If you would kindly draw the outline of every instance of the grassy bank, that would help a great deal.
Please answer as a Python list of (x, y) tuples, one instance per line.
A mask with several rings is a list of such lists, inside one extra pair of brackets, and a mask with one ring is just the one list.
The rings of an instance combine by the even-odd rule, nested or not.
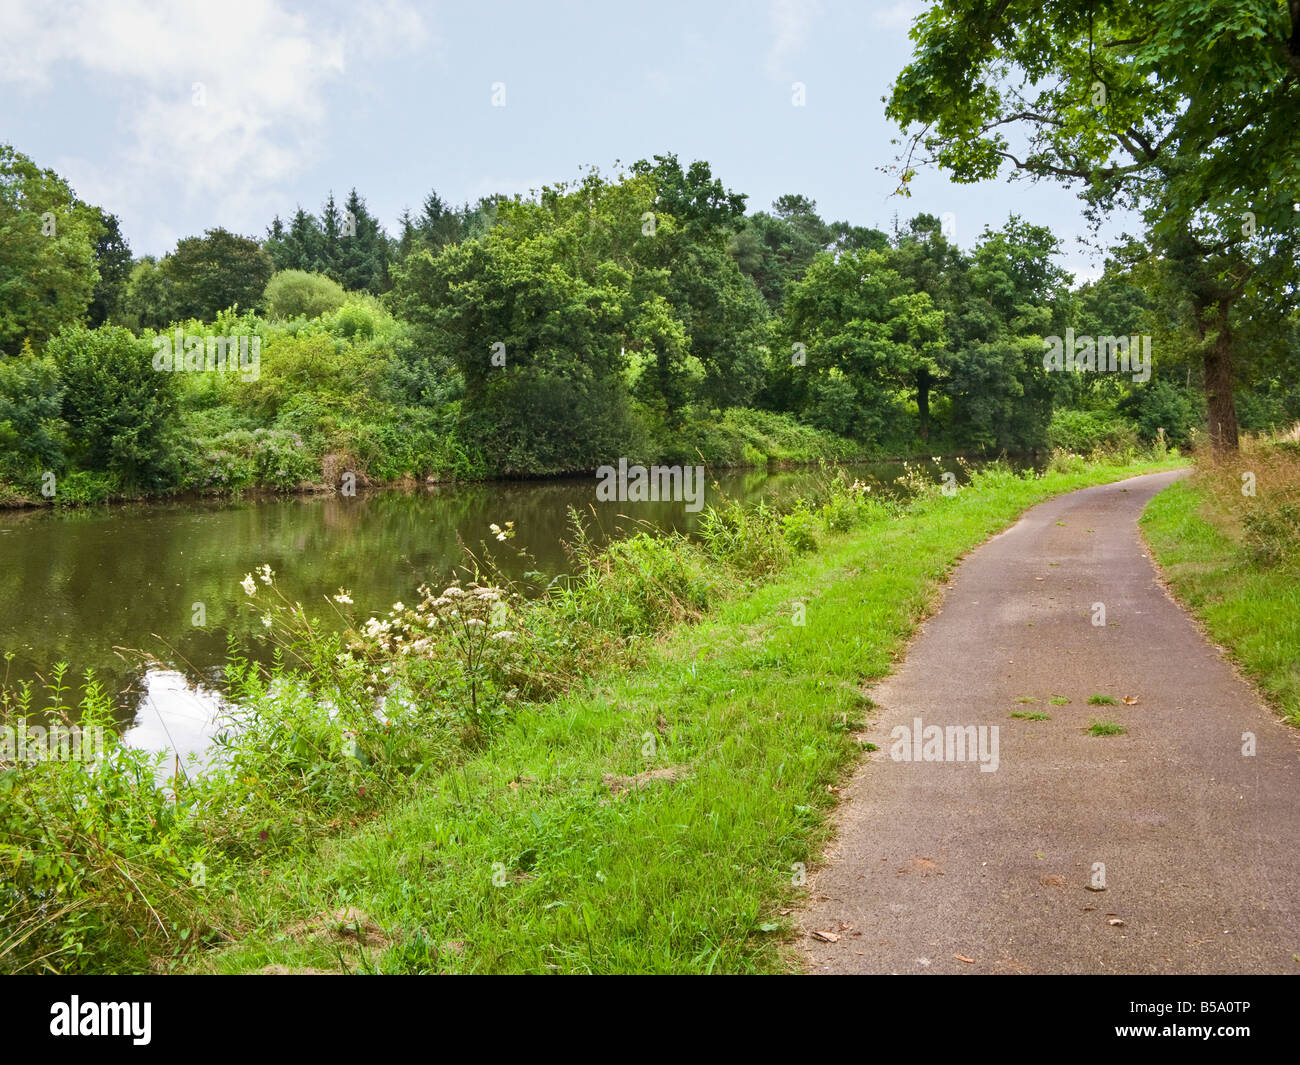
[(1300, 449), (1293, 438), (1247, 440), (1240, 455), (1231, 464), (1199, 461), (1195, 475), (1172, 486), (1152, 499), (1142, 519), (1142, 528), (1175, 594), (1206, 627), (1210, 636), (1222, 646), (1291, 724), (1300, 726)]
[[(882, 500), (839, 477), (781, 514), (764, 505), (705, 512), (697, 538), (645, 533), (596, 551), (575, 532), (573, 572), (536, 596), (492, 581), (491, 561), (440, 591), (426, 587), (382, 618), (352, 617), (346, 591), (333, 598), (348, 624), (339, 632), (281, 595), (269, 567), (245, 578), (243, 593), (280, 649), (269, 672), (233, 655), (226, 682), (237, 711), (210, 768), (155, 787), (160, 759), (113, 742), (109, 700), (90, 682), (78, 702), (59, 672), (47, 693), (1, 692), (0, 716), (76, 717), (109, 730), (108, 752), (92, 774), (75, 761), (45, 760), (0, 763), (0, 970), (90, 972), (191, 968), (239, 971), (276, 967), (388, 971), (769, 971), (780, 967), (781, 903), (798, 893), (799, 866), (817, 855), (836, 783), (857, 755), (852, 733), (869, 709), (861, 686), (887, 672), (947, 571), (963, 553), (1048, 495), (1169, 465), (1089, 462), (1063, 455), (1044, 476), (988, 467), (950, 497), (917, 469), (908, 474), (909, 500)], [(510, 550), (510, 525), (495, 530), (494, 549)]]
[(389, 972), (747, 972), (781, 970), (782, 909), (799, 895), (800, 864), (811, 865), (825, 840), (835, 787), (859, 754), (852, 733), (871, 708), (861, 686), (887, 673), (955, 560), (1035, 503), (1057, 493), (1170, 465), (1089, 466), (1028, 480), (1003, 470), (985, 474), (953, 498), (926, 491), (898, 514), (880, 508), (749, 593), (719, 603), (705, 621), (674, 628), (630, 674), (593, 668), (595, 679), (504, 724), (486, 750), (425, 779), (416, 795), (308, 856), (278, 864), (211, 905), (232, 944), (200, 960), (199, 969), (231, 973), (272, 967)]

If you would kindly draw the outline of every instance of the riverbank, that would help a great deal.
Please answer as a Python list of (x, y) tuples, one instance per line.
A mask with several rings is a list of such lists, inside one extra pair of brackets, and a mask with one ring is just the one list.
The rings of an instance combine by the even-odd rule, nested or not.
[[(54, 475), (34, 474), (27, 483), (0, 478), (0, 510), (153, 501), (175, 501), (341, 493), (436, 484), (567, 478), (586, 470), (496, 471), (470, 455), (468, 442), (458, 440), (458, 425), (403, 425), (403, 412), (425, 424), (429, 412), (397, 411), (391, 420), (315, 435), (270, 428), (239, 429), (212, 436), (196, 418), (184, 429), (192, 438), (171, 448), (176, 467), (165, 481), (149, 490), (127, 489), (111, 473), (80, 470)], [(805, 425), (789, 415), (732, 407), (714, 419), (687, 421), (673, 434), (643, 441), (628, 459), (632, 464), (704, 465), (711, 470), (780, 469), (827, 462), (844, 463), (873, 461), (869, 449), (854, 441)]]
[[(910, 503), (875, 502), (844, 484), (779, 516), (764, 506), (713, 514), (698, 539), (642, 536), (589, 555), (573, 580), (537, 605), (517, 609), (506, 589), (484, 584), (435, 590), (338, 640), (319, 633), (295, 603), (277, 602), (274, 573), (251, 575), (250, 605), (268, 618), (294, 668), (270, 684), (261, 671), (235, 663), (231, 679), (237, 702), (248, 708), (222, 774), (186, 781), (170, 796), (138, 787), (147, 759), (119, 750), (101, 789), (67, 826), (50, 789), (13, 789), (4, 815), (28, 912), (7, 915), (23, 937), (0, 946), (6, 968), (27, 968), (35, 945), (63, 971), (187, 966), (226, 972), (277, 966), (388, 971), (766, 971), (780, 967), (781, 906), (824, 837), (835, 784), (855, 759), (854, 727), (869, 710), (860, 686), (886, 672), (956, 559), (1036, 501), (1074, 488), (1177, 464), (1169, 462), (1119, 465), (1070, 463), (1040, 476), (981, 470), (950, 499), (933, 480), (918, 479)], [(432, 652), (423, 633), (462, 601), (481, 605), (483, 629), (469, 629), (470, 610)], [(378, 721), (368, 710), (374, 679), (395, 669), (405, 687)], [(69, 911), (51, 916), (40, 900), (56, 889)], [(76, 782), (75, 768), (50, 762), (61, 788)], [(63, 867), (40, 868), (40, 853), (64, 854)], [(94, 824), (94, 847), (79, 833)]]
[(1294, 440), (1246, 439), (1241, 454), (1229, 464), (1215, 463), (1208, 456), (1198, 459), (1196, 474), (1152, 499), (1140, 524), (1172, 592), (1290, 725), (1300, 726), (1300, 451)]
[(425, 780), (418, 794), (354, 834), (328, 842), (316, 855), (271, 867), (221, 920), (221, 932), (235, 941), (197, 964), (204, 971), (236, 972), (275, 968), (391, 972), (741, 972), (781, 970), (786, 914), (824, 840), (837, 786), (860, 750), (853, 733), (871, 710), (861, 686), (889, 672), (948, 571), (962, 555), (1042, 498), (1178, 463), (1099, 466), (1027, 480), (1004, 472), (988, 474), (950, 499), (934, 492), (911, 502), (900, 515), (873, 514), (759, 589), (720, 604), (709, 619), (675, 629), (633, 674), (601, 672), (565, 696), (507, 724), (488, 750)]

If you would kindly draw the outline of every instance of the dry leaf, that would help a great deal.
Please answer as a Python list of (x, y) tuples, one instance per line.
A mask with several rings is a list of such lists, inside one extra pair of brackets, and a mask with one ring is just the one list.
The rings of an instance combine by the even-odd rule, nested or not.
[(1125, 926), (1125, 921), (1118, 918), (1112, 918), (1108, 920), (1108, 924), (1113, 927), (1121, 927)]
[(974, 964), (974, 959), (961, 954), (953, 954), (955, 959), (964, 963), (970, 964)]
[(840, 937), (836, 933), (828, 931), (812, 931), (811, 937), (829, 943), (837, 943)]
[(1132, 705), (1138, 703), (1139, 700), (1138, 697), (1132, 696), (1123, 696), (1123, 703), (1127, 705)]

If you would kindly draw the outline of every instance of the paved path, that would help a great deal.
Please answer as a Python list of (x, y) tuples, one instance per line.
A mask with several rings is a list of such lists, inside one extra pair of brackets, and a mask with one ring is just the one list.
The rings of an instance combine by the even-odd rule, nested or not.
[[(957, 569), (938, 614), (925, 624), (899, 671), (870, 693), (880, 709), (866, 737), (879, 745), (845, 791), (838, 837), (816, 877), (801, 921), (810, 972), (1151, 973), (1300, 972), (1300, 776), (1300, 736), (1263, 707), (1160, 585), (1135, 524), (1147, 500), (1179, 475), (1172, 472), (1076, 492), (1033, 508), (1018, 524), (978, 549)], [(899, 728), (920, 717), (925, 726), (999, 726), (997, 771), (981, 771), (978, 761), (900, 761)], [(1094, 718), (1120, 722), (1128, 733), (1095, 738), (1085, 730)], [(1137, 697), (1133, 705), (1089, 706), (1092, 694)], [(1105, 891), (1089, 890), (1096, 862), (1104, 865)], [(1011, 719), (1015, 711), (1049, 713), (1049, 721)], [(1105, 603), (1107, 625), (1093, 626), (1094, 603)], [(1243, 733), (1255, 735), (1255, 756), (1243, 756)], [(813, 931), (830, 932), (839, 940), (821, 943)]]

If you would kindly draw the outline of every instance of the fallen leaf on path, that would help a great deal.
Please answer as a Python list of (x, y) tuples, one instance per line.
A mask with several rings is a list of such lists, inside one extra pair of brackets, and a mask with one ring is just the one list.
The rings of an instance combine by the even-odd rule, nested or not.
[(1123, 920), (1118, 918), (1112, 918), (1108, 920), (1108, 924), (1113, 927), (1123, 927), (1127, 923)]
[(955, 959), (964, 963), (970, 964), (974, 964), (974, 959), (961, 954), (953, 954)]
[(840, 937), (836, 933), (828, 931), (812, 931), (811, 937), (829, 943), (837, 943)]
[(1043, 886), (1060, 887), (1066, 887), (1065, 877), (1058, 875), (1044, 875), (1040, 877), (1040, 882)]
[(1138, 697), (1132, 696), (1123, 696), (1123, 702), (1128, 705), (1132, 705), (1138, 703), (1139, 700)]

